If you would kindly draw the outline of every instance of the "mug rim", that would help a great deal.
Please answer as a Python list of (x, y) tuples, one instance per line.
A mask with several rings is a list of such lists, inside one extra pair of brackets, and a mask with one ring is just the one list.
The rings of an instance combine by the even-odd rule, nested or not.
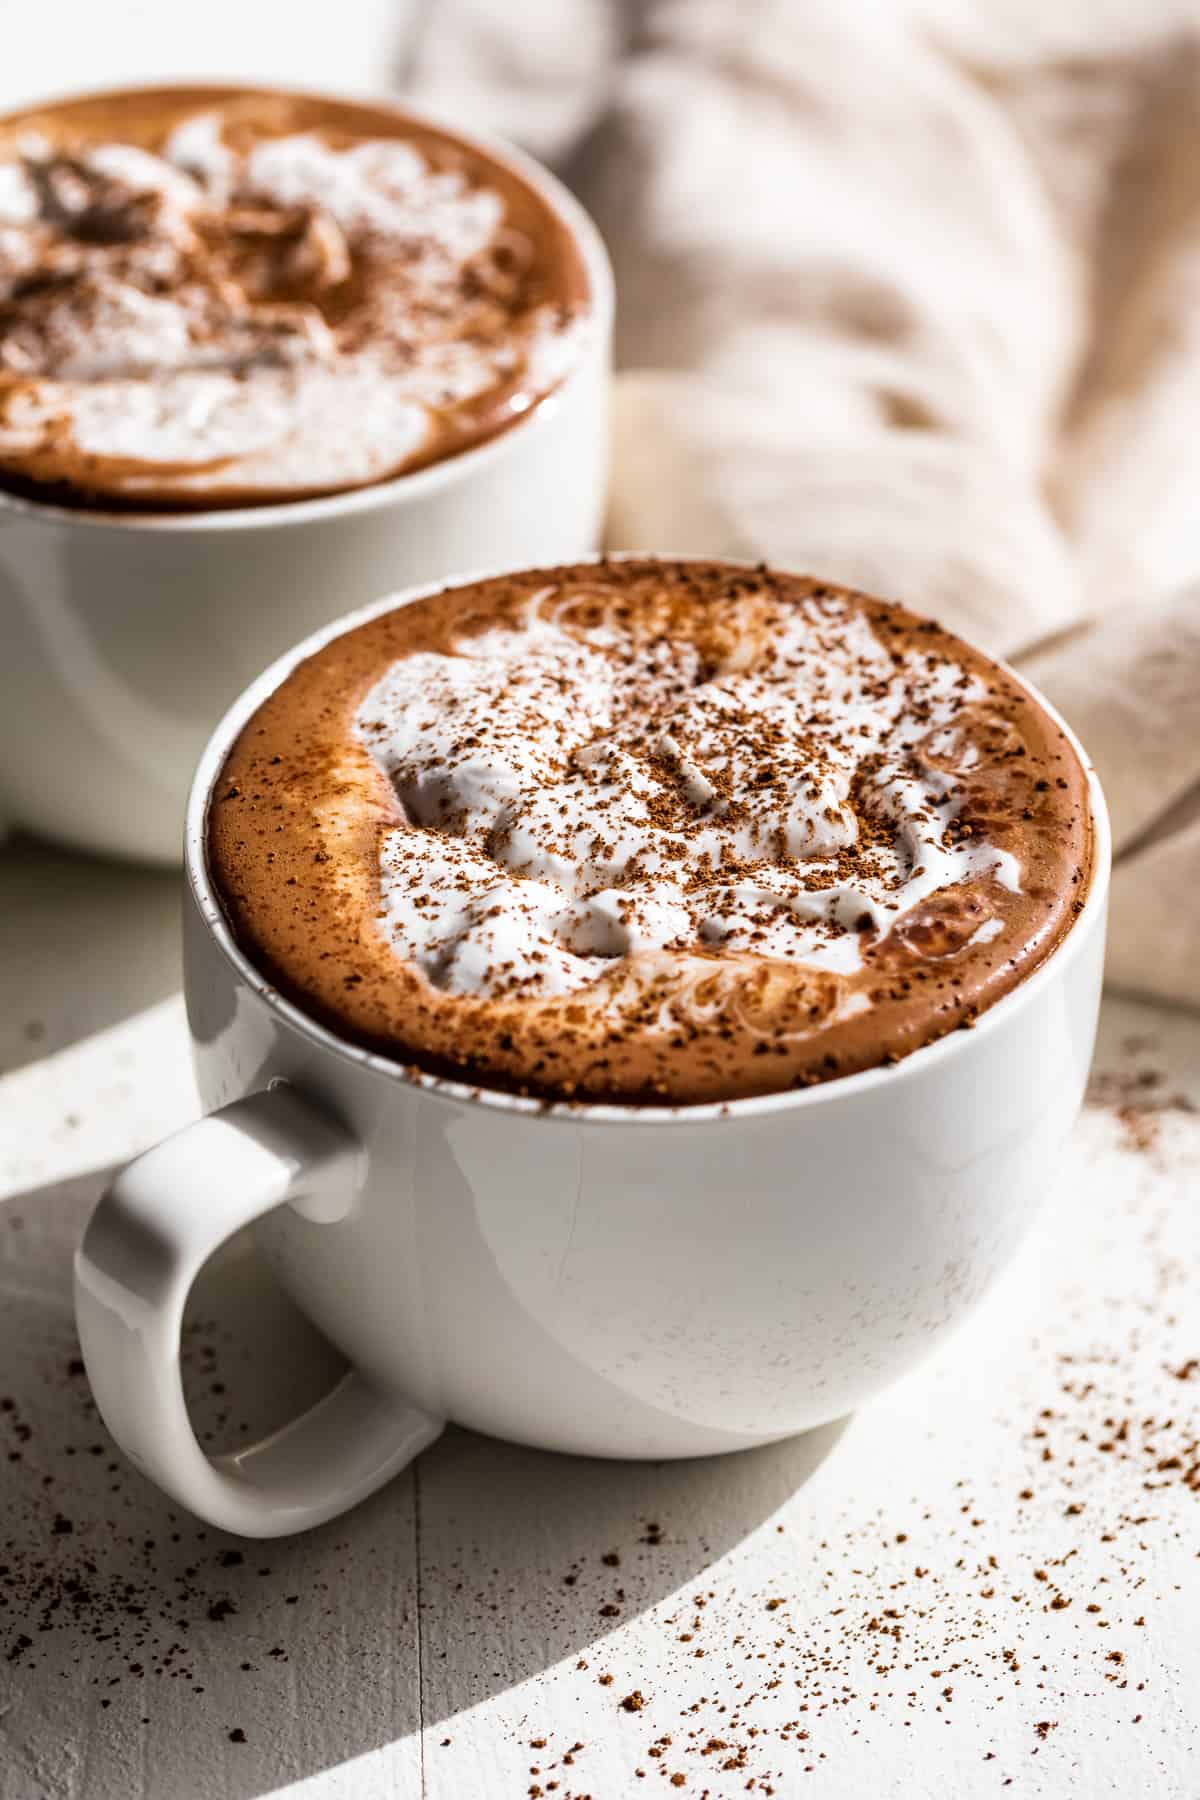
[[(504, 429), (464, 449), (418, 469), (334, 493), (262, 504), (137, 513), (73, 507), (0, 488), (0, 527), (6, 514), (98, 531), (179, 535), (262, 529), (308, 523), (423, 499), (508, 453), (510, 442), (555, 413), (562, 398), (589, 373), (595, 344), (585, 343), (583, 353), (561, 380)], [(602, 346), (610, 339), (615, 311), (615, 279), (604, 239), (588, 211), (551, 169), (500, 136), (460, 126), (440, 109), (374, 95), (292, 85), (273, 87), (264, 83), (149, 81), (72, 91), (2, 111), (0, 124), (17, 115), (74, 101), (148, 92), (281, 94), (390, 111), (407, 120), (439, 130), (527, 182), (565, 226), (581, 252), (587, 273), (596, 338)]]
[[(968, 1050), (973, 1041), (996, 1030), (1032, 1000), (1080, 953), (1104, 915), (1111, 870), (1111, 831), (1107, 805), (1095, 768), (1070, 726), (1034, 684), (1001, 659), (991, 658), (1063, 731), (1087, 775), (1093, 856), (1082, 910), (1065, 935), (1036, 968), (982, 1012), (969, 1033), (953, 1030), (915, 1050), (895, 1065), (880, 1065), (802, 1088), (701, 1103), (665, 1105), (539, 1099), (407, 1067), (396, 1059), (352, 1042), (304, 1011), (249, 959), (235, 937), (208, 869), (207, 828), (211, 796), (234, 737), (295, 666), (337, 637), (397, 607), (501, 574), (525, 572), (516, 568), (467, 573), (387, 595), (326, 625), (275, 660), (229, 707), (208, 740), (194, 774), (186, 810), (183, 855), (185, 881), (205, 926), (236, 977), (315, 1047), (436, 1099), (577, 1124), (694, 1124), (740, 1119), (835, 1102), (886, 1084), (902, 1083)], [(578, 563), (645, 560), (643, 552), (580, 555)], [(711, 558), (732, 568), (756, 568), (751, 559)], [(667, 563), (698, 559), (660, 554), (651, 559)]]

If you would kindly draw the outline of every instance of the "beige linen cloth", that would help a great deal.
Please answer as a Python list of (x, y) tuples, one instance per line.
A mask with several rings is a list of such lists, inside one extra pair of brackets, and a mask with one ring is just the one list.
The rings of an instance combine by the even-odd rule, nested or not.
[(512, 135), (561, 168), (600, 220), (619, 280), (619, 368), (611, 547), (761, 557), (898, 597), (1020, 664), (1064, 711), (1096, 761), (1112, 807), (1117, 851), (1109, 971), (1113, 984), (1200, 1005), (1200, 1), (1110, 0), (630, 0), (623, 11), (609, 0), (436, 0), (407, 50), (406, 86), (461, 119)]

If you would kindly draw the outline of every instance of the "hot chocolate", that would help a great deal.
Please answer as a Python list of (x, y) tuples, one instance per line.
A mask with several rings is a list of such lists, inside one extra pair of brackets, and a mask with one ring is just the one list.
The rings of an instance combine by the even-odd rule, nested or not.
[(0, 124), (0, 485), (65, 504), (137, 510), (258, 504), (357, 488), (442, 459), (514, 424), (573, 367), (588, 326), (588, 278), (570, 230), (539, 190), (514, 168), (396, 110), (286, 94), (216, 87), (110, 93), (25, 112)]
[(213, 793), (209, 850), (214, 876), (242, 946), (292, 998), (342, 1035), (429, 1071), (558, 1099), (684, 1104), (769, 1093), (892, 1062), (974, 1019), (1052, 954), (1080, 910), (1091, 872), (1087, 776), (1069, 740), (1025, 688), (979, 652), (906, 610), (809, 579), (728, 565), (620, 560), (497, 577), (388, 611), (338, 637), (294, 669), (242, 730)]

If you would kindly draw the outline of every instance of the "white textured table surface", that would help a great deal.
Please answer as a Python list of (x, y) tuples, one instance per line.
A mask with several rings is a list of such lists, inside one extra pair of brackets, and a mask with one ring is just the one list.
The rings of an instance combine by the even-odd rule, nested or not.
[[(0, 855), (0, 1799), (254, 1796), (617, 1797), (633, 1794), (871, 1796), (1105, 1795), (1192, 1800), (1200, 1793), (1200, 1121), (1200, 1030), (1195, 1019), (1116, 1001), (1106, 1008), (1095, 1103), (1079, 1124), (1068, 1179), (1003, 1288), (937, 1358), (853, 1419), (776, 1448), (706, 1463), (644, 1466), (573, 1462), (451, 1431), (410, 1473), (348, 1518), (296, 1541), (248, 1547), (178, 1516), (110, 1449), (77, 1364), (69, 1304), (70, 1251), (110, 1167), (195, 1112), (177, 984), (175, 882), (19, 846)], [(256, 1429), (326, 1382), (333, 1362), (242, 1248), (207, 1273), (188, 1324), (189, 1381), (214, 1444)]]

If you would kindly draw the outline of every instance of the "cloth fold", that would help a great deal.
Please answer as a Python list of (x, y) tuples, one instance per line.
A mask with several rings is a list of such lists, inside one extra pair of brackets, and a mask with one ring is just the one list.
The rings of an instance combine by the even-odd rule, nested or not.
[(415, 93), (468, 123), (501, 129), (557, 163), (598, 219), (611, 247), (619, 285), (619, 383), (610, 547), (759, 557), (894, 595), (1025, 668), (1078, 730), (1108, 791), (1117, 848), (1109, 972), (1115, 984), (1200, 1005), (1200, 522), (1193, 445), (1200, 432), (1200, 18), (1193, 0), (1096, 0), (1048, 10), (1027, 0), (841, 0), (838, 6), (790, 0), (532, 0), (496, 30), (484, 0), (439, 0), (408, 62)]

